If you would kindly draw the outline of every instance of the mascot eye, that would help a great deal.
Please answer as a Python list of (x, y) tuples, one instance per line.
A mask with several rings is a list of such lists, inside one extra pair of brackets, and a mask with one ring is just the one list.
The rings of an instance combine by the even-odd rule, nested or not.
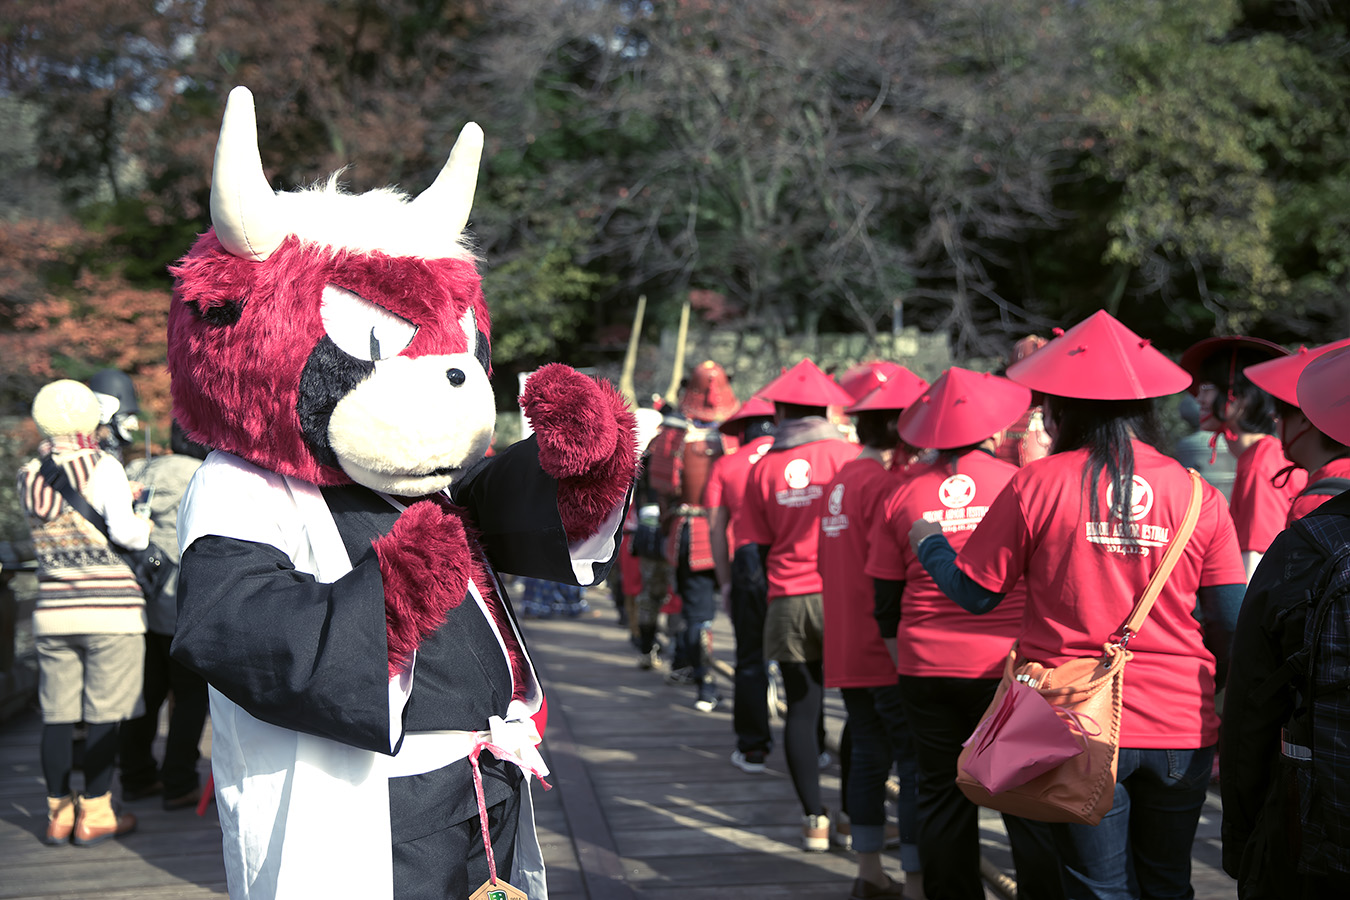
[(350, 291), (331, 285), (326, 285), (323, 291), (321, 306), (321, 319), (328, 336), (343, 352), (357, 359), (375, 361), (395, 356), (408, 346), (417, 332), (416, 326)]

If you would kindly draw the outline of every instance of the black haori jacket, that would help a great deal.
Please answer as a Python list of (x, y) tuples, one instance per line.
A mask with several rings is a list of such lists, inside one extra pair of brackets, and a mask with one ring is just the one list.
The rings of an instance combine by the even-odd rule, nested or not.
[[(214, 452), (194, 477), (180, 511), (179, 617), (173, 656), (204, 676), (211, 685), (212, 759), (231, 897), (392, 897), (396, 877), (390, 844), (436, 840), (437, 833), (479, 816), (467, 753), (475, 736), (491, 729), (494, 743), (510, 745), (528, 765), (544, 773), (530, 716), (540, 710), (542, 695), (526, 653), (526, 685), (515, 686), (502, 632), (510, 628), (525, 647), (500, 584), (471, 584), (468, 596), (420, 646), (408, 671), (389, 678), (383, 582), (371, 541), (389, 531), (401, 512), (396, 500), (355, 485), (327, 489), (260, 469), (230, 454)], [(617, 508), (595, 537), (569, 547), (556, 507), (556, 482), (541, 471), (532, 439), (482, 461), (453, 487), (451, 500), (466, 511), (495, 583), (495, 570), (582, 585), (600, 583), (611, 566), (624, 509)], [(480, 757), (486, 806), (492, 807), (526, 790), (509, 879), (533, 898), (547, 895), (522, 769), (484, 752)], [(502, 599), (495, 618), (484, 596), (490, 591)]]

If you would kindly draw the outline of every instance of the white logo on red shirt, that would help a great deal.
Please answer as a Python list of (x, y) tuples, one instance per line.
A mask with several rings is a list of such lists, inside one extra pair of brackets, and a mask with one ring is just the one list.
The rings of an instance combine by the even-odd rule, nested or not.
[(968, 506), (974, 499), (976, 488), (975, 482), (970, 476), (963, 474), (956, 474), (946, 479), (939, 487), (939, 499), (947, 508), (954, 509)]
[(831, 492), (828, 499), (828, 511), (830, 515), (839, 515), (842, 509), (842, 501), (845, 488), (843, 484), (838, 484)]
[(784, 470), (784, 477), (786, 485), (793, 489), (801, 489), (806, 487), (810, 484), (811, 476), (811, 464), (807, 459), (797, 458), (788, 462)]
[(1111, 522), (1084, 522), (1086, 538), (1089, 542), (1103, 546), (1107, 552), (1146, 557), (1150, 556), (1150, 548), (1159, 549), (1166, 547), (1170, 539), (1170, 529), (1164, 526), (1143, 524), (1140, 520), (1150, 512), (1154, 503), (1154, 492), (1152, 486), (1144, 479), (1136, 474), (1132, 483), (1130, 510), (1118, 510), (1114, 501), (1112, 486), (1108, 484), (1105, 497), (1108, 508), (1117, 521)]
[(1131, 507), (1127, 513), (1117, 508), (1113, 495), (1113, 486), (1108, 483), (1106, 491), (1106, 500), (1107, 506), (1111, 513), (1124, 521), (1135, 521), (1147, 515), (1151, 510), (1154, 500), (1154, 494), (1151, 485), (1139, 475), (1134, 475), (1131, 496)]

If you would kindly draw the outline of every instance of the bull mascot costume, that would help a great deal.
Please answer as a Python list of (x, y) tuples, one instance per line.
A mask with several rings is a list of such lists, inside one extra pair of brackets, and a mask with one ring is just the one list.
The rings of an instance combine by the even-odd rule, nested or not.
[(251, 93), (236, 87), (226, 107), (214, 162), (210, 229), (172, 269), (176, 289), (167, 327), (174, 411), (191, 436), (214, 449), (193, 480), (180, 509), (180, 614), (172, 654), (211, 683), (213, 775), (231, 897), (386, 898), (547, 897), (529, 793), (530, 776), (548, 774), (539, 753), (543, 695), (497, 570), (580, 585), (598, 584), (608, 571), (637, 465), (633, 416), (615, 390), (560, 364), (544, 366), (528, 381), (520, 401), (535, 433), (495, 455), (487, 455), (496, 418), (490, 374), (489, 316), (465, 228), (477, 179), (483, 132), (467, 124), (434, 184), (414, 199), (390, 187), (354, 196), (340, 191), (335, 177), (304, 191), (273, 193), (262, 170)]

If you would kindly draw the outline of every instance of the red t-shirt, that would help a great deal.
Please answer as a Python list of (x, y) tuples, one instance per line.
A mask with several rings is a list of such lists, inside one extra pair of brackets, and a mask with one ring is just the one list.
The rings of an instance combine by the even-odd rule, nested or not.
[(896, 683), (896, 670), (873, 616), (873, 584), (863, 571), (868, 554), (868, 539), (874, 518), (896, 479), (877, 459), (857, 459), (844, 464), (825, 491), (825, 507), (821, 512), (817, 567), (823, 584), (823, 667), (825, 687), (845, 688), (882, 686)]
[(1266, 434), (1246, 449), (1238, 459), (1231, 494), (1231, 511), (1241, 551), (1264, 554), (1273, 540), (1286, 526), (1294, 499), (1307, 484), (1307, 473), (1300, 469), (1293, 470), (1280, 488), (1271, 483), (1277, 472), (1290, 465), (1283, 452), (1279, 438)]
[(873, 523), (865, 574), (871, 578), (904, 581), (897, 638), (898, 673), (908, 676), (974, 678), (1000, 677), (1010, 647), (1020, 632), (1026, 591), (1021, 581), (994, 610), (980, 616), (966, 611), (942, 593), (912, 551), (908, 536), (913, 522), (921, 518), (941, 523), (944, 536), (959, 553), (993, 501), (1018, 469), (1016, 465), (975, 450), (945, 464), (921, 468), (894, 490)]
[(736, 520), (743, 503), (750, 468), (758, 461), (772, 444), (772, 435), (765, 435), (740, 448), (719, 457), (714, 463), (704, 488), (702, 504), (708, 511), (722, 506), (728, 510), (728, 544), (733, 552), (749, 542), (736, 537)]
[[(1075, 657), (1100, 656), (1104, 644), (1118, 633), (1184, 517), (1190, 494), (1189, 474), (1178, 462), (1135, 440), (1135, 477), (1129, 527), (1137, 542), (1126, 543), (1120, 518), (1110, 515), (1107, 477), (1097, 483), (1099, 518), (1092, 522), (1081, 482), (1088, 454), (1084, 449), (1054, 455), (1018, 470), (957, 557), (957, 566), (987, 590), (1006, 593), (1025, 577), (1027, 598), (1018, 651), (1028, 658), (1053, 667)], [(1146, 621), (1128, 646), (1135, 656), (1125, 669), (1121, 746), (1137, 748), (1180, 749), (1205, 747), (1217, 741), (1218, 721), (1213, 704), (1215, 664), (1194, 613), (1198, 587), (1243, 584), (1246, 580), (1233, 524), (1222, 495), (1206, 482), (1198, 525)]]
[(767, 559), (768, 599), (821, 592), (821, 580), (816, 567), (820, 512), (823, 507), (825, 490), (843, 464), (855, 458), (862, 448), (843, 439), (822, 439), (785, 449), (773, 445), (750, 471), (743, 507), (737, 519), (738, 537), (743, 541), (770, 546)]
[[(1332, 495), (1324, 494), (1309, 494), (1297, 496), (1294, 500), (1286, 523), (1286, 527), (1314, 510), (1330, 499)], [(1338, 458), (1330, 461), (1307, 477), (1307, 487), (1322, 479), (1329, 478), (1350, 478), (1350, 458)]]

